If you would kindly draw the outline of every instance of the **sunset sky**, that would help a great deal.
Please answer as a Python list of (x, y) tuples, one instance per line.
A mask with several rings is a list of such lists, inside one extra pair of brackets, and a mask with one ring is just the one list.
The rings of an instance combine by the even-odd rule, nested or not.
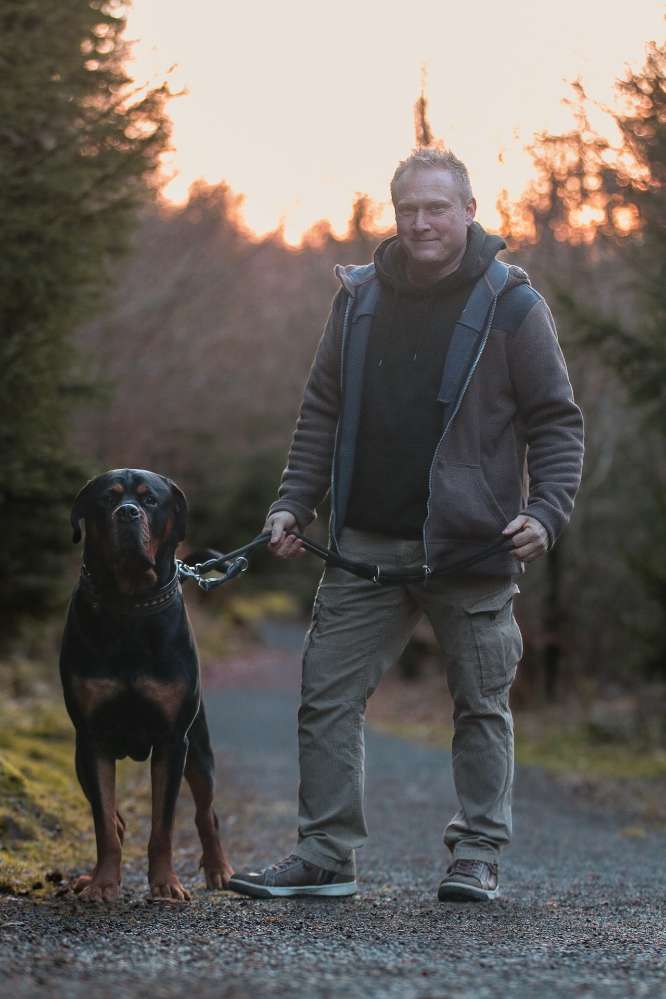
[[(339, 0), (334, 4), (305, 0), (230, 2), (219, 0), (135, 0), (128, 19), (127, 37), (136, 40), (131, 71), (137, 80), (160, 80), (172, 65), (171, 86), (188, 92), (170, 104), (175, 149), (164, 165), (173, 178), (164, 191), (171, 200), (183, 201), (193, 180), (227, 181), (236, 192), (245, 194), (244, 218), (258, 234), (283, 224), (287, 240), (297, 242), (303, 230), (321, 218), (328, 218), (337, 232), (344, 232), (355, 192), (363, 192), (388, 206), (388, 182), (395, 166), (413, 145), (413, 106), (420, 90), (421, 68), (425, 64), (431, 123), (436, 133), (468, 164), (479, 205), (478, 219), (491, 228), (497, 225), (496, 199), (501, 187), (517, 198), (530, 177), (531, 161), (524, 148), (537, 130), (559, 131), (572, 125), (571, 113), (561, 102), (571, 92), (567, 82), (579, 77), (594, 99), (613, 102), (613, 82), (627, 64), (641, 66), (646, 41), (664, 37), (664, 8), (652, 0), (557, 0), (514, 0), (509, 4), (479, 0), (398, 4), (383, 0)], [(601, 114), (594, 124), (605, 126)]]

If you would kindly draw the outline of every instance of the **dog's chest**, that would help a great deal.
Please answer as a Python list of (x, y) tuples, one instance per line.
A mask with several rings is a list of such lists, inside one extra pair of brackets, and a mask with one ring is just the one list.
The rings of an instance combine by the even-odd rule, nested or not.
[(82, 714), (89, 719), (103, 714), (109, 718), (117, 715), (117, 721), (129, 724), (130, 720), (141, 719), (143, 715), (162, 718), (167, 725), (174, 724), (191, 690), (188, 683), (178, 680), (163, 680), (145, 676), (119, 678), (77, 677), (72, 680), (73, 693)]

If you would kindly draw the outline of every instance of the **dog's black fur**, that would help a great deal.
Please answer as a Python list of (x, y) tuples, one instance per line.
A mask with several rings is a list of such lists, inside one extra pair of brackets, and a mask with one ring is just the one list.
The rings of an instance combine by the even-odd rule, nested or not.
[(113, 900), (118, 894), (122, 842), (125, 824), (115, 805), (115, 760), (128, 756), (138, 761), (151, 757), (153, 813), (149, 848), (149, 879), (152, 897), (175, 899), (189, 898), (173, 869), (171, 844), (175, 807), (183, 772), (192, 790), (196, 808), (196, 821), (203, 848), (202, 862), (208, 887), (224, 887), (232, 872), (218, 833), (218, 821), (213, 808), (213, 758), (201, 695), (197, 652), (175, 570), (175, 549), (186, 533), (187, 501), (179, 486), (163, 476), (141, 469), (114, 469), (88, 482), (76, 497), (71, 517), (74, 543), (81, 540), (80, 521), (86, 523), (82, 575), (72, 597), (63, 638), (60, 665), (65, 702), (76, 731), (76, 772), (92, 808), (97, 844), (97, 863), (92, 875), (77, 879), (74, 888), (87, 900)]

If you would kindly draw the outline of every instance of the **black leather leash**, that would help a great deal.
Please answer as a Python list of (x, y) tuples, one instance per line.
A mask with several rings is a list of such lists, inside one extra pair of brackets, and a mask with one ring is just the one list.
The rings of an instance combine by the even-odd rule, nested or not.
[(296, 532), (290, 532), (300, 540), (306, 549), (330, 564), (360, 577), (384, 585), (418, 582), (427, 582), (429, 579), (460, 572), (501, 551), (508, 550), (512, 547), (510, 540), (504, 534), (475, 554), (453, 562), (442, 568), (432, 569), (426, 565), (417, 569), (405, 570), (390, 568), (383, 568), (375, 564), (349, 560), (332, 550), (319, 545)]
[[(330, 549), (320, 545), (296, 531), (288, 532), (300, 541), (306, 550), (317, 556), (328, 564), (380, 585), (396, 585), (410, 583), (426, 583), (431, 579), (463, 571), (497, 553), (513, 549), (511, 539), (502, 535), (475, 554), (453, 562), (442, 568), (432, 569), (425, 565), (417, 569), (405, 570), (381, 567), (375, 564), (351, 560)], [(260, 547), (267, 545), (270, 539), (270, 532), (262, 532), (247, 544), (231, 552), (192, 566), (186, 564), (180, 560), (176, 560), (180, 579), (193, 579), (200, 588), (206, 591), (224, 584), (249, 568), (248, 555)], [(215, 570), (222, 572), (222, 576), (205, 579), (205, 575)]]

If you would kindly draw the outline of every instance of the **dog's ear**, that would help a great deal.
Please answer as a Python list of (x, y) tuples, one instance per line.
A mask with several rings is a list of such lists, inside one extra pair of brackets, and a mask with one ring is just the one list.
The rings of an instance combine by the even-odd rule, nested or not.
[(85, 518), (87, 501), (90, 494), (91, 488), (95, 480), (90, 479), (82, 488), (76, 496), (71, 512), (70, 520), (72, 528), (72, 541), (76, 544), (80, 542), (82, 537), (82, 533), (80, 527), (80, 520)]
[(188, 507), (186, 496), (179, 486), (173, 481), (165, 476), (161, 476), (170, 488), (174, 502), (175, 518), (175, 529), (174, 536), (176, 541), (180, 542), (184, 540), (186, 534)]

